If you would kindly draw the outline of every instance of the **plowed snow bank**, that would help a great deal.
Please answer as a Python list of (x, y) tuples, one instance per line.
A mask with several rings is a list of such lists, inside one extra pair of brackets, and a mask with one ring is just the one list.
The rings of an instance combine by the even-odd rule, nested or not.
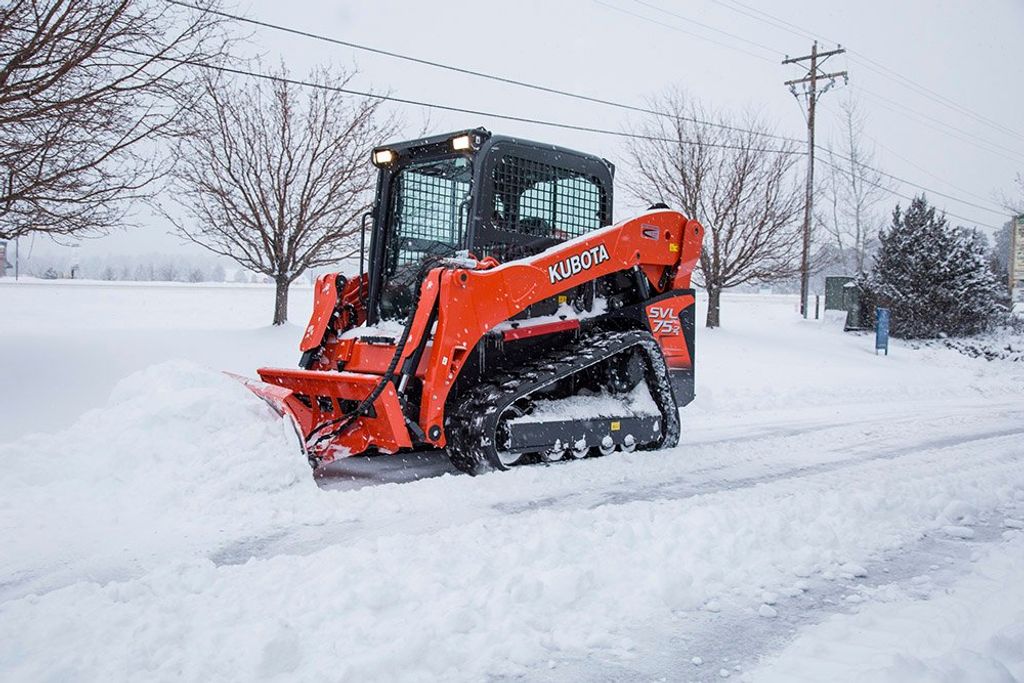
[(171, 556), (185, 548), (214, 548), (291, 521), (311, 506), (316, 490), (289, 426), (240, 384), (222, 374), (185, 362), (168, 362), (137, 373), (118, 383), (106, 407), (86, 413), (72, 427), (55, 435), (31, 436), (0, 446), (0, 491), (0, 521), (6, 548), (0, 559), (0, 572), (10, 584), (36, 580), (32, 574), (94, 572), (93, 579), (103, 579), (108, 566), (142, 564)]

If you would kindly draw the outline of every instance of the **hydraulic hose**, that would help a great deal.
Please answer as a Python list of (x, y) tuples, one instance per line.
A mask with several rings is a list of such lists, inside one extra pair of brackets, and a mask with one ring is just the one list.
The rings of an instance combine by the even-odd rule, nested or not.
[[(349, 414), (323, 422), (312, 429), (307, 438), (307, 448), (311, 450), (317, 446), (341, 434), (357, 420), (365, 414), (385, 389), (400, 361), (410, 334), (412, 324), (417, 312), (422, 289), (422, 284), (428, 274), (440, 261), (442, 257), (435, 257), (427, 260), (421, 267), (415, 280), (416, 284), (409, 314), (406, 320), (394, 354), (381, 380), (369, 394)], [(318, 433), (327, 428), (329, 432)]]

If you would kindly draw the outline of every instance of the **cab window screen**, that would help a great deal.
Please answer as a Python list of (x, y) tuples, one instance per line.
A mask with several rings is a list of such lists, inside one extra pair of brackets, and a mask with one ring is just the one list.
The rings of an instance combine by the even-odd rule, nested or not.
[(577, 171), (514, 156), (505, 156), (496, 165), (493, 176), (495, 189), (493, 213), (496, 225), (508, 231), (540, 237), (548, 237), (559, 240), (571, 239), (601, 226), (604, 202), (602, 189), (596, 180)]
[(391, 201), (391, 225), (384, 255), (383, 271), (377, 305), (380, 320), (404, 320), (410, 312), (414, 289), (418, 286), (422, 268), (456, 251), (464, 246), (471, 181), (471, 162), (462, 156), (411, 163), (397, 172)]
[(470, 164), (466, 158), (453, 158), (414, 163), (399, 172), (393, 197), (394, 236), (390, 243), (392, 254), (390, 261), (391, 271), (400, 265), (422, 261), (424, 256), (450, 253), (459, 248), (463, 241), (467, 221), (466, 209), (470, 185)]

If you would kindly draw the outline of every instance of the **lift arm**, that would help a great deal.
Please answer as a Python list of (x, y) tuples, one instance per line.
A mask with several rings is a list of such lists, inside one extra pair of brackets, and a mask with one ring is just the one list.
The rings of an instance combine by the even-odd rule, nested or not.
[[(445, 402), (468, 354), (484, 334), (534, 303), (605, 275), (639, 266), (647, 277), (654, 292), (689, 288), (692, 271), (699, 257), (703, 228), (697, 221), (689, 220), (677, 212), (662, 210), (647, 213), (633, 219), (589, 233), (582, 237), (560, 244), (532, 257), (489, 268), (484, 263), (475, 269), (455, 268), (442, 271), (439, 280), (437, 325), (426, 369), (420, 423), (429, 441), (439, 447), (445, 444), (443, 425)], [(417, 319), (428, 316), (430, 312), (421, 306)]]

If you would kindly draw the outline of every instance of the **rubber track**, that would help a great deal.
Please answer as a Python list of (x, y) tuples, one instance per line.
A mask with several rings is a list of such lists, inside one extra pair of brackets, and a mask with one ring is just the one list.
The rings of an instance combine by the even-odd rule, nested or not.
[(659, 440), (638, 445), (642, 450), (674, 446), (678, 441), (680, 428), (678, 411), (668, 380), (668, 371), (660, 347), (651, 335), (644, 331), (597, 332), (584, 336), (569, 346), (557, 349), (535, 360), (512, 369), (498, 370), (494, 378), (473, 388), (458, 405), (448, 411), (445, 420), (449, 456), (455, 467), (472, 475), (495, 469), (506, 469), (499, 459), (495, 443), (501, 415), (514, 401), (639, 345), (647, 361), (646, 378), (651, 393), (663, 417)]

